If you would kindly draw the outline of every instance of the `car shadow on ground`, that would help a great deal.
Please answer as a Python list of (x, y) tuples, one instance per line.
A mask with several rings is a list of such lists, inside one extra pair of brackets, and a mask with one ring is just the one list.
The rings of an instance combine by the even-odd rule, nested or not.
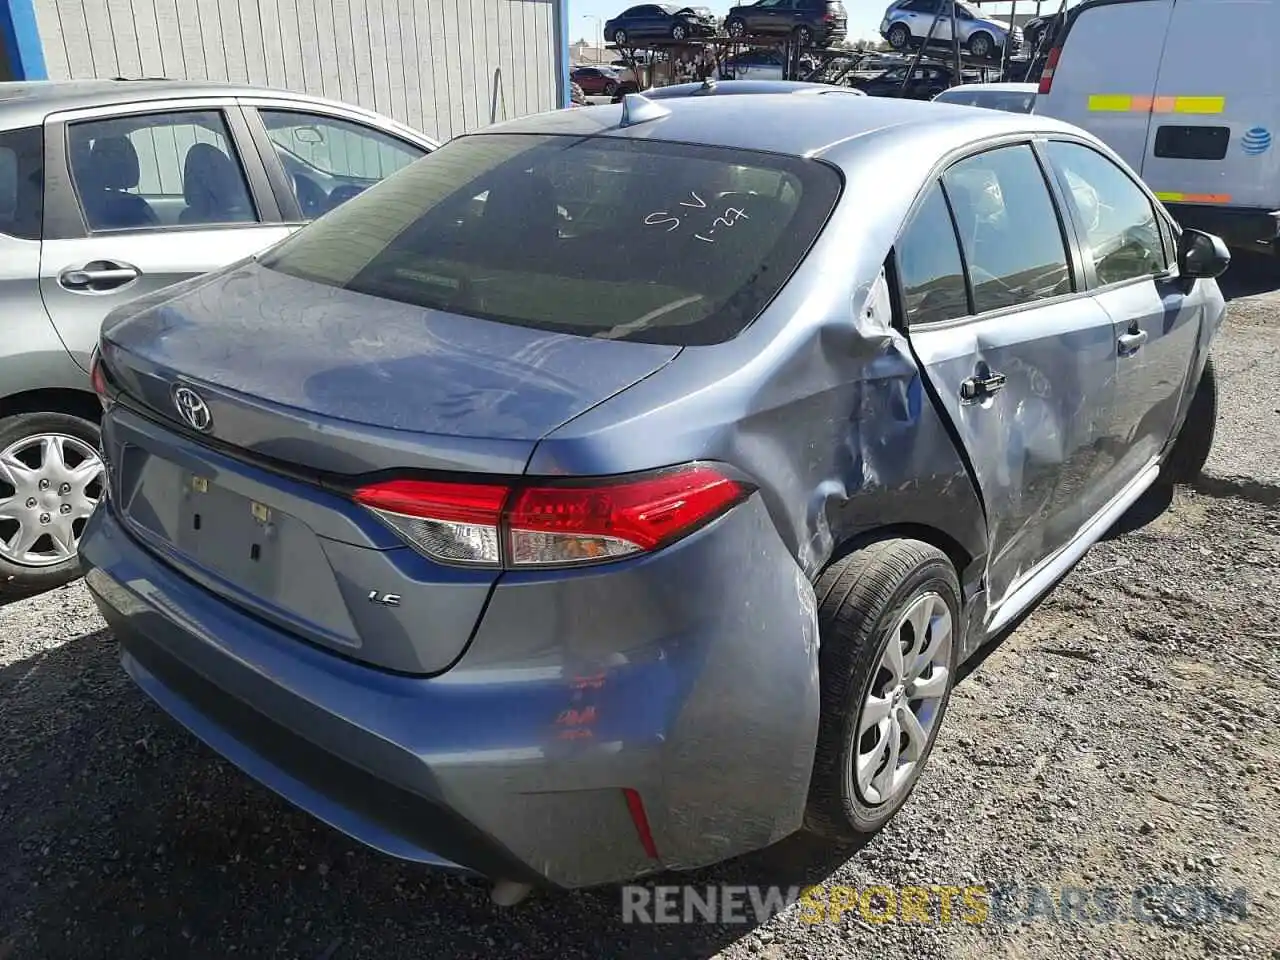
[[(487, 884), (387, 858), (363, 847), (291, 807), (212, 753), (154, 706), (122, 673), (112, 636), (103, 629), (0, 669), (0, 873), (0, 956), (63, 957), (256, 957), (455, 957), (499, 955), (575, 957), (709, 957), (753, 931), (756, 923), (623, 924), (619, 886), (574, 892), (537, 891), (516, 908), (495, 908)], [(799, 887), (821, 883), (856, 852), (798, 834), (766, 850), (707, 869), (646, 879), (644, 884), (721, 884)]]

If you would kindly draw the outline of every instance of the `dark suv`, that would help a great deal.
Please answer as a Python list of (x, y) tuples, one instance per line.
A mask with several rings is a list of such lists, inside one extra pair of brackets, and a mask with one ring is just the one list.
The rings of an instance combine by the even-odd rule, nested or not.
[(725, 28), (731, 37), (740, 38), (751, 36), (794, 36), (802, 46), (825, 46), (844, 39), (848, 30), (845, 6), (838, 0), (759, 0), (754, 4), (731, 7), (726, 17)]

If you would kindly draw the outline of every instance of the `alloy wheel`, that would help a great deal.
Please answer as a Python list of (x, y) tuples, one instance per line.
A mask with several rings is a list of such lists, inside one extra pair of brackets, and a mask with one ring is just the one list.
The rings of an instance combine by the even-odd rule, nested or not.
[(912, 781), (914, 770), (925, 754), (937, 724), (950, 681), (949, 672), (954, 631), (951, 614), (946, 602), (936, 593), (924, 593), (912, 599), (888, 637), (859, 716), (851, 770), (858, 792), (868, 804), (877, 805), (889, 802)]
[(82, 440), (63, 434), (38, 434), (20, 439), (0, 452), (0, 557), (14, 564), (30, 567), (54, 566), (73, 558), (84, 526), (102, 494), (103, 464), (97, 452)]

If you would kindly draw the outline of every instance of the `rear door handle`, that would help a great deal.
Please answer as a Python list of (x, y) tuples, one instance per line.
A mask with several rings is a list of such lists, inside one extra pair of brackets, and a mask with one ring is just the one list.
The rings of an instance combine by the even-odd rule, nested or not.
[(1118, 348), (1121, 356), (1127, 356), (1136, 353), (1148, 341), (1148, 333), (1144, 330), (1133, 330), (1118, 337)]
[(95, 261), (78, 268), (70, 268), (59, 274), (58, 280), (61, 286), (75, 292), (95, 293), (115, 290), (132, 282), (140, 276), (140, 271), (131, 265), (112, 261)]
[(963, 381), (960, 386), (960, 397), (963, 402), (974, 402), (992, 396), (1002, 390), (1006, 384), (1007, 378), (1004, 374), (988, 371), (984, 375), (971, 377)]

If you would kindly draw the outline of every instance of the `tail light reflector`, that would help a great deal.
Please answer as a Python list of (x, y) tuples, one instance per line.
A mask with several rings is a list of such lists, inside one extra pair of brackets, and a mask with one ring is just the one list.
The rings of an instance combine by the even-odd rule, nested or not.
[(708, 464), (692, 464), (651, 474), (586, 482), (517, 484), (478, 484), (441, 481), (396, 480), (362, 487), (353, 498), (374, 512), (417, 549), (434, 559), (450, 563), (518, 568), (557, 566), (604, 561), (656, 550), (704, 526), (742, 500), (751, 491)]
[(498, 485), (409, 480), (395, 480), (360, 488), (353, 498), (370, 509), (415, 546), (434, 558), (447, 562), (495, 566), (501, 563), (499, 528), (503, 506), (510, 492), (506, 486)]
[(645, 854), (651, 859), (659, 859), (657, 848), (640, 793), (632, 788), (624, 788), (623, 791), (628, 810)]
[(1038, 95), (1050, 94), (1054, 74), (1061, 55), (1061, 47), (1054, 46), (1049, 52), (1039, 80)]
[(90, 361), (90, 376), (92, 388), (97, 396), (104, 411), (108, 409), (112, 401), (110, 387), (106, 377), (104, 366), (98, 350), (95, 346)]

